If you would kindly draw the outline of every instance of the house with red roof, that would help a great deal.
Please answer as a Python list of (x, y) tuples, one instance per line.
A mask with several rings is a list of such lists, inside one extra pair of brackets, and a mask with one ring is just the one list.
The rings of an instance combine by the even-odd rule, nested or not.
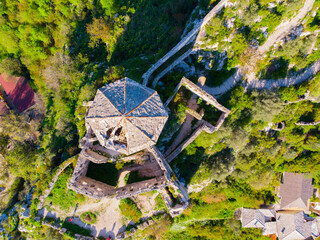
[(20, 113), (21, 113), (33, 106), (35, 104), (34, 97), (34, 93), (28, 83), (27, 79), (24, 77), (19, 77), (8, 75), (4, 73), (0, 75), (0, 91), (2, 96), (0, 102), (0, 116), (5, 114), (8, 109), (14, 109)]

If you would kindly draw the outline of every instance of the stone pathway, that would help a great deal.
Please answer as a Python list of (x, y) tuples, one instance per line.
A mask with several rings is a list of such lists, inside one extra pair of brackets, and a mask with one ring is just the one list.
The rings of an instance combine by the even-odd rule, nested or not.
[[(275, 80), (271, 79), (269, 80), (263, 80), (255, 79), (249, 82), (243, 83), (244, 89), (270, 89), (280, 87), (287, 87), (298, 84), (311, 79), (314, 75), (320, 71), (320, 59), (318, 61), (312, 64), (302, 73), (298, 76), (294, 77)], [(230, 90), (243, 78), (244, 75), (239, 68), (236, 73), (225, 81), (221, 86), (212, 88), (205, 85), (203, 89), (212, 95), (217, 97)]]

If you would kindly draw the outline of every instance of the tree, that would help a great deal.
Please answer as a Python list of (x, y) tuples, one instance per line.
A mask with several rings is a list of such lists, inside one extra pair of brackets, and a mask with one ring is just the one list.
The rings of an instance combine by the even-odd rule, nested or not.
[(26, 180), (35, 180), (36, 176), (35, 173), (37, 164), (36, 151), (35, 146), (32, 145), (28, 143), (17, 143), (13, 150), (8, 151), (7, 155), (7, 159), (10, 173), (14, 175), (22, 178)]
[(254, 120), (265, 122), (272, 122), (274, 116), (278, 114), (282, 111), (283, 107), (283, 106), (279, 93), (274, 91), (265, 91), (261, 93), (257, 92), (258, 91), (253, 91), (252, 94), (253, 98), (252, 115)]
[(242, 34), (235, 34), (235, 36), (233, 37), (231, 45), (232, 45), (232, 50), (236, 56), (237, 56), (244, 52), (248, 47), (248, 45), (245, 38)]
[(105, 11), (105, 13), (107, 16), (111, 16), (117, 11), (118, 3), (119, 5), (118, 0), (100, 0), (100, 2), (102, 6), (102, 7)]
[(93, 22), (89, 24), (87, 24), (87, 33), (90, 35), (90, 39), (89, 46), (92, 48), (96, 47), (100, 42), (101, 41), (105, 43), (107, 46), (107, 42), (111, 39), (110, 27), (109, 24), (107, 24), (106, 20), (101, 17), (99, 19), (95, 18), (93, 18)]
[(22, 74), (22, 66), (19, 60), (14, 58), (7, 58), (3, 60), (2, 61), (0, 64), (0, 73), (5, 73), (11, 75), (17, 76), (21, 76)]

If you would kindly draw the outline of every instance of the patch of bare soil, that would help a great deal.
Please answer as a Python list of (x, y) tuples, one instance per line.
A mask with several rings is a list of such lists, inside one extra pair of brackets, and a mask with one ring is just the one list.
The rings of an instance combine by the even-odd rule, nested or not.
[(135, 197), (134, 196), (135, 201), (137, 204), (143, 215), (143, 217), (150, 217), (156, 212), (155, 207), (156, 209), (156, 204), (155, 199), (158, 195), (159, 194), (158, 192), (153, 194), (152, 192), (148, 192), (148, 193), (141, 194)]
[[(121, 213), (119, 207), (120, 200), (103, 198), (101, 201), (90, 199), (84, 204), (79, 205), (76, 209), (72, 209), (68, 212), (64, 212), (54, 207), (52, 213), (45, 210), (39, 213), (39, 215), (49, 217), (65, 219), (66, 217), (70, 217), (74, 216), (72, 222), (73, 223), (92, 231), (92, 235), (97, 237), (100, 236), (106, 237), (110, 237), (114, 238), (118, 233), (121, 228), (123, 228), (122, 214)], [(79, 216), (85, 212), (94, 212), (97, 216), (97, 222), (94, 224), (86, 224), (80, 220)]]

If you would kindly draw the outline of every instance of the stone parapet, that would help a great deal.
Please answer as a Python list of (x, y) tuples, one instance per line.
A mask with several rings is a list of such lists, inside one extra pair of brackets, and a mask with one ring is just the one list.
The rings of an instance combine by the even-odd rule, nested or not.
[(109, 161), (111, 161), (113, 160), (109, 157), (104, 156), (96, 152), (91, 150), (88, 148), (87, 148), (82, 151), (83, 158), (84, 157), (93, 162), (98, 164), (105, 163)]

